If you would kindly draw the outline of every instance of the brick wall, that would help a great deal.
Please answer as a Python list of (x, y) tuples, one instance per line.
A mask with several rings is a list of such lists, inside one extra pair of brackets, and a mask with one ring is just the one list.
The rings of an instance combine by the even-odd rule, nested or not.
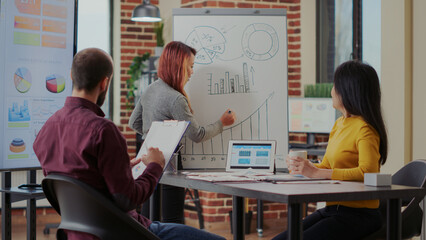
[[(135, 156), (135, 133), (127, 126), (132, 107), (128, 107), (126, 96), (126, 81), (129, 77), (127, 72), (133, 58), (137, 55), (141, 55), (147, 51), (153, 54), (153, 49), (156, 45), (153, 30), (153, 24), (149, 23), (135, 23), (130, 20), (133, 8), (142, 2), (139, 0), (121, 0), (121, 93), (120, 97), (121, 107), (121, 112), (120, 129), (127, 139), (129, 148), (129, 155)], [(287, 8), (288, 48), (288, 92), (289, 96), (301, 96), (301, 65), (300, 4), (300, 0), (191, 0), (181, 0), (181, 7), (186, 8), (201, 8), (205, 7), (212, 8)], [(232, 198), (228, 195), (200, 191), (200, 196), (203, 209), (203, 214), (206, 224), (213, 223), (226, 222), (228, 225), (230, 220), (228, 212), (232, 209)], [(264, 207), (264, 220), (285, 218), (287, 214), (287, 208), (284, 204), (265, 202)], [(253, 218), (256, 219), (256, 199), (249, 199), (249, 210), (254, 211)], [(306, 142), (306, 136), (302, 134), (291, 136), (290, 140), (302, 142), (304, 139)], [(197, 219), (197, 215), (195, 212), (185, 211), (185, 215), (187, 219)], [(158, 4), (160, 0), (151, 0), (151, 4)]]

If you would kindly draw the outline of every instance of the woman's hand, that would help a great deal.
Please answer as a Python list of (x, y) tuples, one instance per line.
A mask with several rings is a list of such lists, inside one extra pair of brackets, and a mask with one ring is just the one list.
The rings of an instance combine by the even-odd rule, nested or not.
[(233, 111), (229, 109), (228, 108), (222, 116), (221, 115), (220, 121), (222, 122), (223, 126), (227, 126), (231, 125), (235, 122), (236, 118), (234, 111)]
[(311, 178), (318, 178), (331, 179), (332, 175), (332, 169), (322, 169), (315, 166), (310, 160), (301, 158), (299, 157), (293, 157), (287, 156), (286, 162), (291, 175), (292, 173), (293, 175), (297, 174), (302, 175)]
[(308, 159), (304, 159), (300, 157), (293, 157), (287, 156), (286, 162), (289, 170), (290, 174), (296, 175), (296, 174), (305, 176), (310, 178), (315, 177), (316, 173), (319, 169), (311, 163)]

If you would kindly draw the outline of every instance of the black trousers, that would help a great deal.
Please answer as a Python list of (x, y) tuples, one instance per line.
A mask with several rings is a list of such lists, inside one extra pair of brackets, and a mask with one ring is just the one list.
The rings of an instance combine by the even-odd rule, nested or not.
[[(184, 211), (185, 189), (183, 188), (166, 185), (162, 185), (162, 189), (161, 196), (162, 194), (161, 215), (161, 222), (168, 223), (177, 223), (184, 224)], [(146, 201), (142, 206), (142, 213), (145, 217), (149, 218), (149, 201)], [(183, 169), (182, 164), (181, 156), (179, 151), (178, 158), (178, 170)]]
[[(306, 217), (303, 221), (303, 240), (339, 240), (343, 239), (348, 240), (356, 240), (361, 239), (378, 230), (381, 226), (381, 217), (378, 209), (354, 208), (336, 205), (332, 205), (318, 210)], [(284, 231), (272, 239), (275, 240), (284, 240), (288, 239), (287, 231)]]

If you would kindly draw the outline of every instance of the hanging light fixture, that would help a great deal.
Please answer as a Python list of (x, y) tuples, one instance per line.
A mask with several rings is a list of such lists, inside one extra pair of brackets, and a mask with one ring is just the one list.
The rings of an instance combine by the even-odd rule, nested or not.
[(158, 22), (162, 20), (160, 16), (160, 12), (158, 7), (151, 4), (150, 5), (150, 0), (143, 0), (143, 4), (138, 5), (133, 11), (131, 19), (132, 21), (145, 22)]

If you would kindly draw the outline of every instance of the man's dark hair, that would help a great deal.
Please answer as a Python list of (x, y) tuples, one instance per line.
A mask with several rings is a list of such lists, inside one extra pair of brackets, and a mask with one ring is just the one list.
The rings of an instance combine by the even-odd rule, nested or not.
[(113, 66), (111, 58), (107, 53), (100, 49), (94, 48), (88, 48), (79, 52), (75, 55), (72, 63), (72, 67), (71, 71), (73, 83), (73, 88), (80, 90), (84, 90), (90, 93), (97, 86), (100, 81), (106, 77), (111, 77), (113, 70)]

